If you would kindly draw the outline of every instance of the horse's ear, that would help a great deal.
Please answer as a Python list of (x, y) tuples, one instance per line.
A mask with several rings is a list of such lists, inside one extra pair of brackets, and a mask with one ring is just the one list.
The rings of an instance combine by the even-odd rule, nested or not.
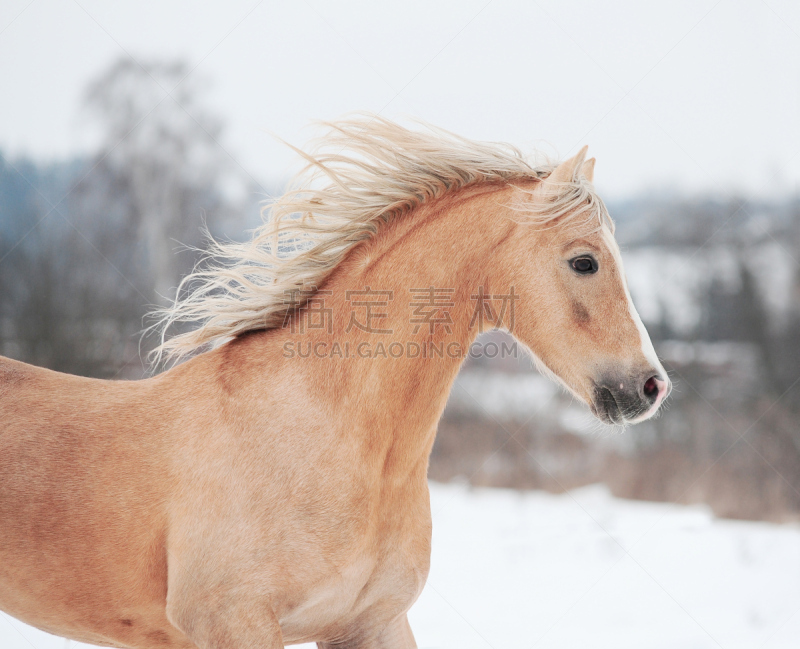
[(576, 155), (558, 165), (553, 171), (547, 180), (553, 183), (565, 184), (573, 182), (584, 161), (586, 154), (588, 150), (588, 146), (584, 146)]
[(590, 183), (593, 182), (594, 170), (596, 160), (594, 157), (584, 161), (581, 171), (584, 176)]

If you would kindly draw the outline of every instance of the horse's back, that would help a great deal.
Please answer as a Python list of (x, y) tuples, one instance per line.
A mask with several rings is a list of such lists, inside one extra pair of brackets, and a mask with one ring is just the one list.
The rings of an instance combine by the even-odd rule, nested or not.
[[(104, 644), (120, 631), (134, 635), (160, 625), (152, 621), (162, 618), (166, 586), (165, 523), (163, 509), (169, 472), (158, 430), (152, 430), (158, 418), (148, 406), (147, 382), (102, 381), (62, 374), (0, 357), (0, 607), (38, 627)], [(83, 635), (84, 629), (108, 628), (108, 635)]]
[(137, 448), (153, 442), (156, 437), (147, 431), (154, 419), (148, 407), (144, 381), (104, 381), (65, 374), (0, 357), (0, 449), (0, 484), (7, 484), (9, 477), (27, 474), (31, 476), (31, 488), (49, 488), (56, 479), (59, 490), (69, 483), (68, 475), (84, 471), (99, 474), (109, 465), (121, 460), (119, 452), (127, 452), (129, 461), (135, 461)]

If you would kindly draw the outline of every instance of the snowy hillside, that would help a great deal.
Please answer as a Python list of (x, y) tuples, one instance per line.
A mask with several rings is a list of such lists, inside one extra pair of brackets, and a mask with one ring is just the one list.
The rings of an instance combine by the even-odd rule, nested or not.
[[(594, 486), (558, 496), (537, 492), (526, 493), (431, 484), (434, 531), (432, 567), (428, 585), (409, 615), (420, 647), (462, 649), (507, 649), (545, 647), (585, 649), (711, 649), (790, 649), (800, 645), (800, 527), (716, 520), (703, 508), (625, 501), (612, 498), (603, 487)], [(5, 649), (65, 649), (65, 640), (44, 634), (2, 614), (0, 625), (0, 645)], [(72, 642), (71, 649), (85, 646)]]

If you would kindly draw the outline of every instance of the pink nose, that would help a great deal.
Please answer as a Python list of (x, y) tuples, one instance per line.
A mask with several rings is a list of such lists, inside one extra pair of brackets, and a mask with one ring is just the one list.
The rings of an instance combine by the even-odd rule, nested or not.
[(657, 376), (651, 376), (645, 383), (643, 387), (643, 392), (646, 398), (652, 403), (659, 403), (667, 396), (668, 390), (668, 383)]

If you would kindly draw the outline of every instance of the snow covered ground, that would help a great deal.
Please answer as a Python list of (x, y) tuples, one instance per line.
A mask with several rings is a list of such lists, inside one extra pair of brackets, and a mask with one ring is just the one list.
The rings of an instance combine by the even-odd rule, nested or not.
[[(561, 495), (431, 484), (434, 529), (432, 566), (428, 586), (410, 613), (411, 622), (420, 647), (462, 649), (570, 648), (581, 649), (771, 649), (800, 647), (800, 527), (717, 520), (703, 508), (626, 501), (612, 498), (604, 487), (594, 486)], [(64, 649), (66, 642), (33, 629), (3, 614), (0, 618), (0, 646), (4, 649)], [(70, 649), (86, 647), (72, 642)]]

